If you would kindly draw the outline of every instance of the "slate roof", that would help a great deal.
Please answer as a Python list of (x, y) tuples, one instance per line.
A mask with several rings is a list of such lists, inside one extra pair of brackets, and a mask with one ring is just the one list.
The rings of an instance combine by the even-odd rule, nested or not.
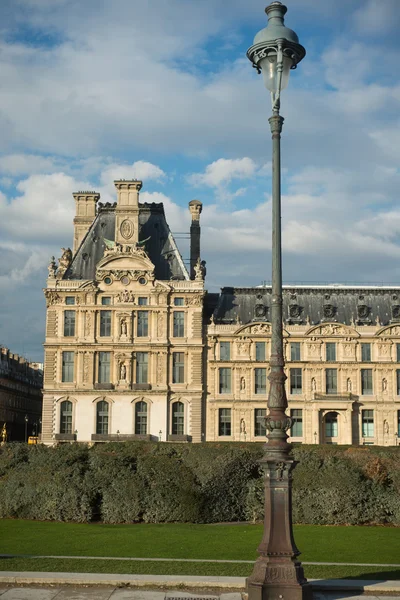
[[(155, 266), (155, 278), (161, 280), (188, 280), (189, 276), (166, 220), (162, 203), (141, 203), (139, 214), (139, 241), (147, 240), (143, 246)], [(99, 202), (98, 213), (88, 232), (83, 240), (63, 278), (64, 279), (74, 279), (91, 280), (95, 279), (96, 265), (103, 256), (105, 245), (104, 239), (115, 241), (115, 210), (116, 204), (107, 203), (103, 205)]]
[[(395, 322), (400, 322), (400, 287), (345, 286), (333, 285), (331, 286), (284, 286), (283, 293), (283, 308), (284, 322), (288, 324), (317, 324), (323, 322), (337, 322), (349, 325), (369, 325), (378, 323), (383, 326)], [(239, 288), (226, 287), (221, 289), (218, 303), (212, 315), (216, 323), (230, 323), (239, 320), (244, 324), (253, 321), (269, 321), (271, 316), (271, 287)]]

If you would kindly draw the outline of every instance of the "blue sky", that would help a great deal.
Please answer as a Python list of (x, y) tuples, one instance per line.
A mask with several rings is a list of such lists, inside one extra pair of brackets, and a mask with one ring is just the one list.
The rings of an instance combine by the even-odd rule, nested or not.
[[(0, 3), (0, 250), (2, 257), (0, 269), (0, 343), (35, 360), (41, 360), (45, 313), (43, 293), (49, 257), (72, 243), (73, 192), (82, 189), (98, 189), (104, 201), (114, 201), (113, 178), (143, 177), (142, 201), (163, 201), (171, 230), (182, 232), (189, 228), (188, 202), (195, 197), (202, 201), (202, 254), (207, 263), (207, 286), (211, 291), (225, 285), (255, 285), (270, 278), (270, 98), (245, 55), (257, 31), (266, 25), (265, 3), (255, 0), (5, 0)], [(308, 52), (282, 96), (282, 114), (285, 118), (282, 146), (284, 279), (289, 282), (400, 282), (400, 213), (398, 197), (400, 186), (400, 100), (399, 49), (400, 3), (396, 0), (289, 0), (286, 23), (296, 31)], [(187, 257), (186, 241), (180, 241), (183, 257)]]

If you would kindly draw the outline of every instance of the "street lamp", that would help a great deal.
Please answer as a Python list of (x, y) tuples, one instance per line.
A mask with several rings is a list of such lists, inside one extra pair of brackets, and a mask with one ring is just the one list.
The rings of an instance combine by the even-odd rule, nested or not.
[(27, 432), (28, 422), (29, 418), (28, 420), (28, 415), (25, 415), (24, 419), (25, 421), (25, 444), (27, 441)]
[(287, 8), (280, 2), (274, 1), (266, 9), (269, 24), (255, 36), (254, 43), (246, 53), (253, 65), (263, 76), (265, 86), (271, 93), (272, 115), (269, 119), (273, 143), (272, 166), (272, 297), (271, 324), (270, 387), (266, 423), (268, 441), (265, 447), (265, 454), (261, 461), (265, 476), (265, 503), (264, 534), (258, 549), (259, 557), (254, 566), (253, 572), (247, 580), (248, 600), (307, 600), (312, 598), (311, 586), (305, 580), (302, 565), (297, 559), (299, 552), (294, 541), (292, 527), (292, 471), (296, 465), (294, 459), (289, 455), (291, 448), (287, 441), (291, 420), (285, 412), (288, 405), (285, 388), (283, 337), (281, 234), (281, 188), (280, 139), (284, 119), (279, 115), (281, 91), (287, 86), (289, 74), (305, 56), (305, 50), (299, 43), (298, 36), (284, 25), (284, 18)]

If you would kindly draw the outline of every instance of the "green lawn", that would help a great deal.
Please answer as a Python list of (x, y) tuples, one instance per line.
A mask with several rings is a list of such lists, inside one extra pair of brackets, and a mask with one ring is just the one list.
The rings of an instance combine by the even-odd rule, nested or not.
[[(212, 525), (166, 524), (111, 525), (95, 524), (77, 524), (12, 520), (0, 520), (0, 554), (74, 556), (167, 558), (238, 560), (255, 560), (256, 549), (262, 535), (262, 525)], [(341, 562), (344, 566), (305, 566), (306, 574), (309, 578), (346, 577), (357, 577), (368, 576), (372, 579), (400, 579), (400, 569), (377, 567), (347, 567), (347, 563), (400, 563), (400, 532), (399, 528), (373, 527), (331, 527), (298, 525), (294, 527), (296, 543), (302, 552), (301, 559), (307, 562)], [(197, 563), (172, 562), (168, 563), (123, 561), (25, 558), (1, 558), (2, 570), (78, 571), (87, 572), (220, 575), (245, 576), (251, 571), (251, 565), (245, 564)]]

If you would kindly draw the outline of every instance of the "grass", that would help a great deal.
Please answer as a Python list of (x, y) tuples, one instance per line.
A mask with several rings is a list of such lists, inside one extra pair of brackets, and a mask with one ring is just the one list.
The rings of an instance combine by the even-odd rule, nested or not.
[[(36, 558), (1, 558), (2, 570), (94, 572), (148, 574), (172, 574), (246, 576), (251, 572), (252, 566), (248, 564), (196, 563), (184, 562), (154, 562), (60, 559), (39, 559), (37, 555), (155, 558), (242, 560), (253, 560), (257, 557), (256, 549), (262, 535), (262, 525), (229, 525), (153, 524), (119, 525), (56, 523), (18, 520), (0, 520), (0, 554), (32, 554)], [(348, 563), (400, 563), (400, 529), (381, 527), (331, 527), (298, 525), (294, 527), (296, 543), (302, 551), (301, 560), (308, 562), (341, 562), (342, 566), (305, 566), (306, 576), (310, 578), (334, 578), (363, 577), (373, 579), (400, 579), (400, 569), (380, 567), (361, 567), (347, 566)]]

